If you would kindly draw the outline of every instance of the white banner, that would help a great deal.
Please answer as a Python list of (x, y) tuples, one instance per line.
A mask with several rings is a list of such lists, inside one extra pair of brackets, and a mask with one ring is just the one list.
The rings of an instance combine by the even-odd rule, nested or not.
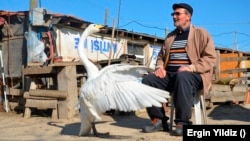
[[(81, 32), (79, 31), (66, 28), (61, 28), (59, 29), (55, 27), (55, 30), (57, 34), (56, 44), (57, 46), (57, 52), (58, 56), (62, 56), (64, 62), (71, 61), (79, 61), (79, 57), (77, 52), (77, 48), (79, 45), (80, 36)], [(95, 35), (92, 35), (87, 38), (84, 43), (84, 54), (88, 56), (87, 57), (93, 61), (108, 60), (111, 46), (111, 38), (104, 37)], [(115, 59), (119, 58), (120, 55), (126, 53), (124, 48), (126, 47), (126, 40), (122, 39), (117, 40), (113, 38), (112, 51), (112, 55), (111, 59)]]

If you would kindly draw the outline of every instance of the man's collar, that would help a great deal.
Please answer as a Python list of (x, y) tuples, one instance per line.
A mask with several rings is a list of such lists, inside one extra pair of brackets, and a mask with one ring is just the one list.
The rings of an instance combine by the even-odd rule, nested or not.
[(189, 31), (190, 27), (189, 25), (188, 27), (183, 30), (181, 30), (177, 29), (177, 34), (181, 34), (181, 33)]

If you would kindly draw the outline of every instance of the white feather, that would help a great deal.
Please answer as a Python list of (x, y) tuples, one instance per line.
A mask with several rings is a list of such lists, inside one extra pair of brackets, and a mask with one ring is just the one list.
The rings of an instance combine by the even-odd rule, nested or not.
[(79, 55), (88, 74), (88, 78), (81, 88), (80, 93), (79, 101), (80, 105), (81, 117), (81, 129), (78, 135), (85, 135), (90, 133), (91, 126), (91, 122), (95, 122), (97, 120), (101, 120), (100, 114), (105, 112), (111, 109), (116, 109), (122, 111), (135, 111), (147, 107), (156, 106), (161, 107), (163, 102), (167, 102), (165, 99), (169, 97), (169, 93), (166, 91), (158, 89), (139, 83), (138, 80), (143, 74), (153, 70), (144, 66), (139, 66), (120, 64), (116, 64), (107, 66), (99, 71), (97, 67), (92, 63), (88, 59), (83, 53), (83, 42), (87, 36), (91, 34), (99, 31), (95, 24), (90, 24), (85, 30), (82, 34), (80, 40), (78, 50)]

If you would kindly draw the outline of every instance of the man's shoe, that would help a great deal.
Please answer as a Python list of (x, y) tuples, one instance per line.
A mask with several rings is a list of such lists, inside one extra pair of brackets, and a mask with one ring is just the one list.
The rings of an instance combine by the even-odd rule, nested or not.
[(183, 125), (179, 124), (177, 125), (176, 126), (175, 135), (178, 136), (183, 136)]
[(144, 126), (142, 129), (142, 133), (143, 132), (147, 133), (154, 132), (162, 130), (167, 131), (169, 130), (167, 122), (162, 123), (162, 120), (157, 118), (155, 118), (154, 120), (153, 118), (151, 125)]

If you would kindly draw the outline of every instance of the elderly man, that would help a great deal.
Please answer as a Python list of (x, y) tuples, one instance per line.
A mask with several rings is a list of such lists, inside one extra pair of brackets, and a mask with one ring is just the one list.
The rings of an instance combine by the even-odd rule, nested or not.
[[(158, 55), (155, 72), (146, 76), (142, 81), (142, 83), (147, 85), (168, 91), (172, 93), (174, 104), (176, 109), (175, 112), (175, 121), (176, 127), (175, 134), (181, 136), (183, 133), (183, 125), (190, 125), (190, 119), (192, 114), (191, 110), (193, 103), (193, 98), (195, 94), (198, 90), (203, 89), (206, 94), (212, 79), (213, 67), (216, 60), (216, 56), (215, 47), (212, 39), (208, 32), (204, 28), (199, 28), (191, 24), (191, 20), (193, 13), (193, 8), (189, 4), (183, 3), (173, 4), (172, 9), (173, 7), (174, 12), (170, 15), (173, 17), (174, 26), (176, 27), (173, 31), (168, 34), (162, 47)], [(162, 130), (169, 131), (167, 121), (169, 119), (165, 114), (163, 107), (148, 107), (147, 112), (152, 122), (151, 124), (146, 126), (142, 128), (142, 131), (147, 133)]]

